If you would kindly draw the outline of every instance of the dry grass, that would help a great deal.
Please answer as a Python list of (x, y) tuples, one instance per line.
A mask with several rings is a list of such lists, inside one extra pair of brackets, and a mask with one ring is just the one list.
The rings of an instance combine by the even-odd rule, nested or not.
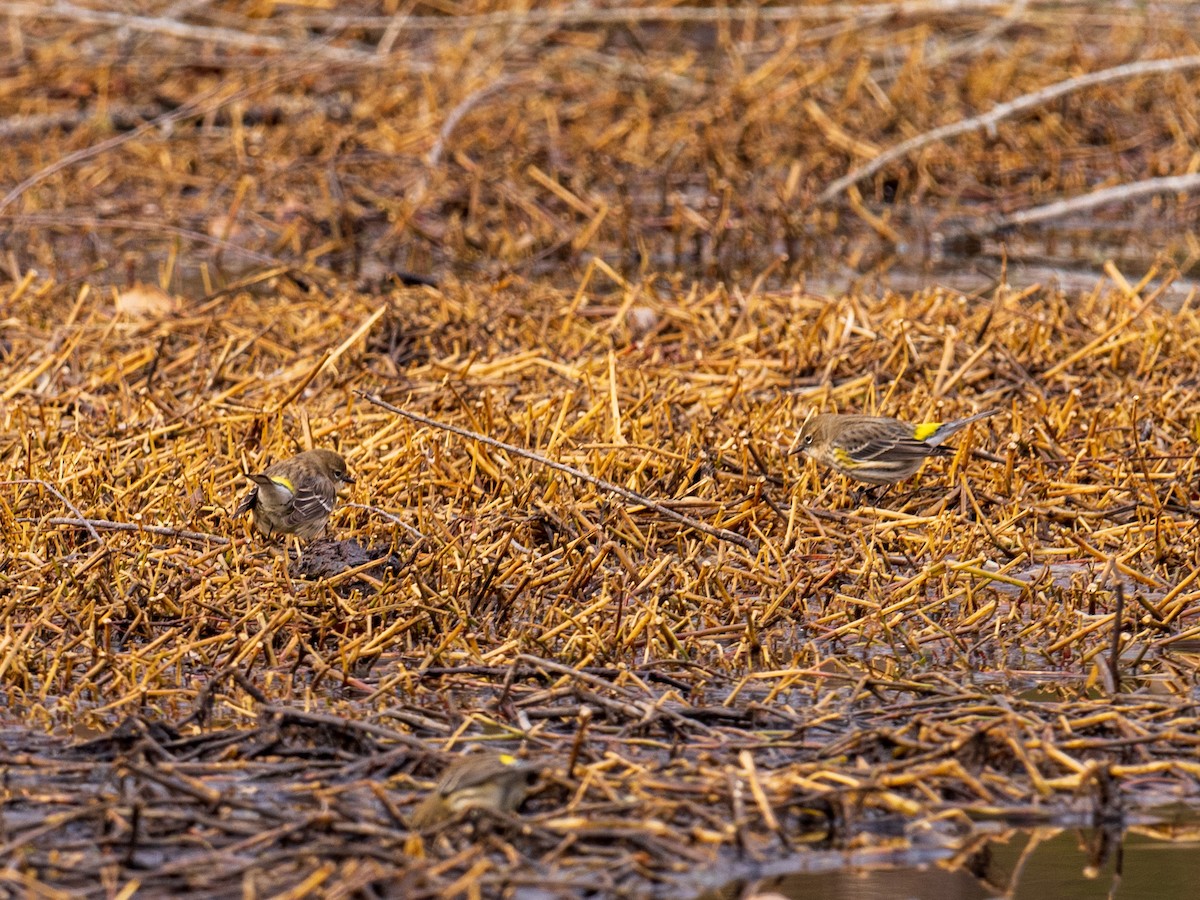
[[(862, 154), (835, 133), (882, 145), (1060, 78), (1087, 48), (1150, 57), (1190, 52), (1185, 7), (1149, 22), (1033, 3), (1001, 41), (941, 63), (916, 50), (994, 22), (987, 11), (852, 22), (622, 23), (418, 21), (401, 30), (385, 67), (360, 46), (381, 34), (362, 22), (301, 62), (267, 42), (249, 59), (211, 32), (193, 42), (73, 20), (19, 20), (4, 40), (25, 42), (5, 109), (24, 84), (27, 115), (87, 109), (68, 133), (11, 138), (0, 159), (6, 185), (97, 141), (134, 106), (196, 99), (171, 132), (148, 129), (41, 178), (7, 204), (9, 282), (0, 287), (0, 660), (3, 883), (30, 889), (203, 889), (217, 896), (282, 886), (335, 896), (383, 884), (412, 897), (538, 884), (548, 889), (685, 892), (687, 872), (808, 843), (866, 847), (884, 821), (934, 829), (965, 854), (976, 818), (1073, 812), (1099, 822), (1200, 790), (1195, 754), (1197, 657), (1197, 314), (1159, 304), (1174, 272), (1164, 261), (1140, 282), (1114, 262), (1094, 290), (1068, 293), (1049, 286), (818, 293), (791, 280), (821, 261), (865, 273), (889, 258), (881, 227), (921, 230), (919, 218), (1036, 204), (1047, 194), (1094, 184), (1112, 164), (1185, 172), (1199, 126), (1153, 104), (1164, 82), (1109, 87), (959, 148), (971, 164), (938, 152), (863, 186), (864, 197), (817, 208), (811, 198)], [(332, 520), (337, 536), (392, 550), (400, 568), (299, 580), (294, 559), (229, 518), (248, 471), (310, 445), (342, 449), (359, 483)], [(876, 507), (862, 505), (844, 480), (784, 456), (797, 427), (814, 407), (943, 419), (994, 406), (1002, 411), (959, 439), (964, 449)], [(468, 742), (521, 746), (548, 768), (521, 826), (480, 821), (421, 838), (404, 820), (447, 756)], [(724, 541), (536, 462), (393, 414), (362, 395), (535, 452), (745, 538)], [(327, 22), (303, 10), (255, 24), (233, 3), (215, 21), (245, 38), (301, 41), (290, 25)], [(439, 287), (404, 287), (378, 278), (391, 265), (440, 275)], [(1039, 37), (1068, 20), (1102, 43), (1048, 44)], [(1111, 223), (1136, 245), (1149, 211)], [(64, 54), (80, 44), (106, 62), (82, 69)], [(1189, 235), (1166, 248), (1187, 268)]]
[[(100, 729), (123, 717), (235, 729), (216, 758), (206, 738), (174, 738), (161, 753), (251, 788), (255, 812), (310, 829), (312, 795), (284, 802), (251, 759), (325, 758), (300, 770), (328, 785), (339, 821), (360, 822), (366, 800), (384, 846), (408, 842), (371, 784), (383, 785), (400, 811), (436, 771), (426, 754), (466, 739), (523, 742), (558, 774), (534, 805), (543, 849), (568, 832), (581, 848), (650, 840), (664, 859), (711, 859), (720, 846), (765, 840), (758, 830), (794, 805), (925, 817), (964, 807), (982, 814), (1047, 802), (1060, 812), (1104, 778), (1159, 773), (1187, 792), (1200, 775), (1190, 756), (1196, 659), (1171, 645), (1198, 633), (1191, 576), (1196, 564), (1194, 412), (1180, 373), (1196, 369), (1200, 331), (1193, 312), (1165, 313), (1113, 290), (1069, 305), (1051, 293), (968, 303), (947, 293), (871, 300), (715, 292), (651, 299), (660, 327), (639, 343), (620, 337), (622, 316), (584, 317), (532, 287), (399, 290), (384, 298), (292, 299), (284, 320), (273, 305), (234, 297), (220, 315), (137, 324), (98, 313), (71, 326), (65, 351), (15, 341), (13, 374), (50, 366), (4, 413), (13, 474), (51, 484), (91, 518), (192, 530), (234, 542), (191, 540), (47, 524), (68, 513), (39, 483), (6, 487), (3, 679), (7, 708), (29, 726)], [(339, 536), (393, 545), (408, 566), (372, 590), (344, 595), (337, 578), (310, 584), (289, 579), (281, 554), (226, 516), (241, 490), (240, 469), (293, 451), (306, 435), (347, 451), (369, 509), (345, 508), (333, 519)], [(878, 509), (858, 506), (843, 481), (783, 458), (792, 433), (813, 405), (947, 416), (989, 405), (1005, 410), (969, 440), (1004, 459), (932, 463), (911, 492)], [(690, 515), (753, 538), (758, 552), (707, 537), (535, 464), (396, 417), (355, 397), (361, 386), (444, 421), (510, 441), (665, 501)], [(725, 796), (748, 775), (738, 750), (753, 751), (764, 805), (747, 795), (735, 830), (705, 823), (693, 791)], [(310, 374), (311, 363), (334, 349), (383, 303), (377, 327), (280, 413), (273, 408)], [(610, 805), (662, 818), (673, 830), (613, 837)], [(278, 727), (251, 690), (274, 709), (318, 709), (348, 721)], [(398, 371), (383, 339), (392, 327), (415, 335), (409, 365)], [(1126, 594), (1116, 685), (1109, 662), (1117, 584)], [(594, 711), (574, 778), (564, 770), (584, 706)], [(191, 816), (177, 789), (163, 798), (174, 818)], [(1065, 680), (1060, 700), (1027, 693)], [(156, 367), (137, 347), (170, 347)], [(382, 512), (425, 535), (416, 544)], [(637, 875), (617, 867), (614, 886)]]

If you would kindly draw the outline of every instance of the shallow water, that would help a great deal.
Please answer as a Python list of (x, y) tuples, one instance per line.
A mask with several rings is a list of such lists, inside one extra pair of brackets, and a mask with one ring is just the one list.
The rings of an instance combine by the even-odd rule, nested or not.
[(959, 851), (817, 851), (803, 853), (696, 894), (697, 900), (764, 900), (826, 898), (833, 900), (906, 900), (913, 898), (948, 898), (952, 900), (985, 900), (999, 897), (1014, 900), (1089, 900), (1113, 897), (1122, 900), (1190, 900), (1200, 894), (1200, 827), (1190, 826), (1133, 828), (1123, 834), (1095, 829), (1011, 829)]

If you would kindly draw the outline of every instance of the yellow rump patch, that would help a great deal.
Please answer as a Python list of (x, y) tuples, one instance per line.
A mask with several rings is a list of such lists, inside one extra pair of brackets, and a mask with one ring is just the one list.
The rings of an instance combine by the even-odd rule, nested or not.
[(509, 754), (501, 754), (498, 758), (500, 763), (506, 766), (510, 766), (517, 763), (517, 759)]
[(291, 480), (284, 476), (271, 476), (271, 481), (285, 488), (294, 494), (295, 492), (295, 488)]
[(913, 436), (915, 440), (922, 441), (928, 440), (931, 437), (940, 429), (943, 423), (939, 422), (931, 422), (929, 423), (922, 423), (915, 426)]

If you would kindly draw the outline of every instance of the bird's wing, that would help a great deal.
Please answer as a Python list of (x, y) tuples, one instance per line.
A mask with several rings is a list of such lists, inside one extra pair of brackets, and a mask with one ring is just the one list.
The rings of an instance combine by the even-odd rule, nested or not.
[(877, 428), (870, 425), (850, 426), (842, 434), (840, 442), (851, 458), (861, 461), (873, 460), (885, 456), (894, 461), (909, 460), (919, 460), (938, 453), (936, 449), (925, 442), (897, 434), (880, 433)]
[(252, 508), (257, 498), (258, 489), (255, 485), (248, 492), (244, 498), (240, 502), (232, 515), (236, 518), (244, 514)]
[(332, 512), (336, 499), (336, 487), (332, 482), (323, 479), (319, 484), (300, 487), (294, 494), (288, 518), (290, 524), (299, 524), (320, 516), (327, 516)]

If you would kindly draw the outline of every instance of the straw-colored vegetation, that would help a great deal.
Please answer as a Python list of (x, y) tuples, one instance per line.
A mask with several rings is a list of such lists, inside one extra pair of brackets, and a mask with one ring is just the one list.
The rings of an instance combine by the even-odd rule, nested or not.
[[(820, 202), (832, 181), (891, 145), (1086, 71), (1196, 53), (1186, 5), (1154, 15), (1087, 4), (967, 4), (936, 14), (916, 3), (901, 17), (819, 6), (746, 17), (709, 9), (513, 12), (482, 2), (336, 12), (233, 3), (202, 7), (170, 28), (163, 8), (109, 20), (70, 6), (39, 18), (17, 3), (1, 42), (14, 63), (3, 80), (5, 281), (0, 290), (0, 846), (5, 886), (234, 894), (284, 888), (341, 896), (377, 883), (410, 898), (536, 884), (544, 889), (685, 892), (689, 871), (811, 843), (870, 847), (875, 825), (896, 819), (967, 855), (984, 817), (1072, 812), (1102, 819), (1200, 792), (1194, 699), (1200, 633), (1196, 458), (1200, 325), (1184, 280), (1196, 250), (1185, 194), (1105, 209), (1052, 235), (1045, 256), (1113, 241), (1087, 291), (1004, 281), (996, 232), (969, 224), (1092, 190), (1195, 169), (1194, 68), (1085, 89), (1008, 123), (926, 147)], [(812, 409), (876, 411), (914, 420), (948, 418), (999, 408), (953, 442), (963, 449), (871, 506), (843, 479), (785, 454)], [(241, 475), (311, 445), (340, 449), (358, 481), (332, 518), (334, 549), (269, 542), (229, 515), (247, 485)], [(453, 752), (472, 742), (522, 750), (547, 768), (518, 825), (483, 819), (418, 837), (405, 819)], [(948, 220), (996, 278), (977, 291), (952, 290), (916, 268)], [(389, 406), (508, 444), (588, 474), (592, 481), (394, 412)], [(926, 286), (902, 294), (856, 279), (904, 261)], [(595, 478), (707, 525), (705, 530), (614, 493)], [(345, 550), (351, 569), (300, 578)], [(394, 269), (435, 279), (437, 286), (403, 286)]]

